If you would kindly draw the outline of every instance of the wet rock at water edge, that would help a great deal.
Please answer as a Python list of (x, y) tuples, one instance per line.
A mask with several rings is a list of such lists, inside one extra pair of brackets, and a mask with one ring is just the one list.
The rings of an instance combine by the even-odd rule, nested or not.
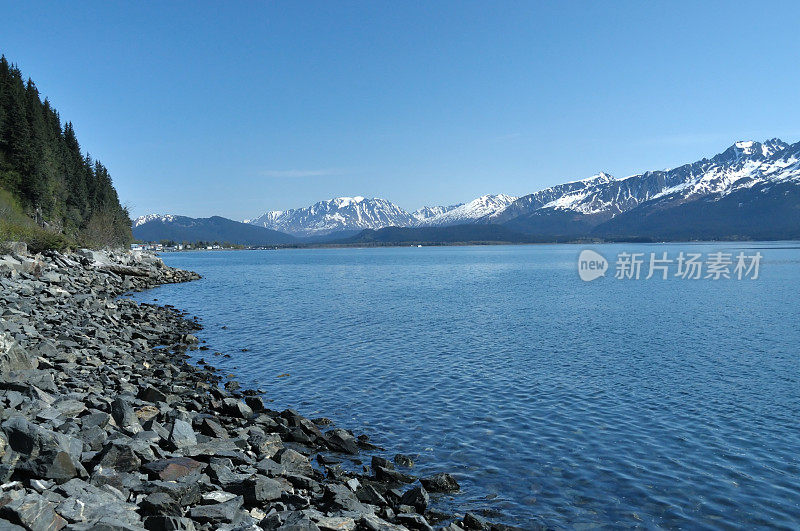
[(394, 463), (398, 465), (403, 467), (410, 468), (414, 466), (414, 461), (412, 457), (407, 455), (401, 454), (396, 454), (394, 457)]
[(427, 491), (432, 492), (452, 493), (460, 490), (460, 487), (456, 480), (449, 474), (445, 473), (439, 473), (428, 477), (420, 478), (420, 482)]
[(413, 506), (417, 513), (424, 513), (430, 501), (430, 497), (425, 488), (420, 486), (411, 489), (404, 493), (400, 501), (401, 505)]
[(355, 437), (349, 432), (340, 428), (335, 428), (324, 435), (326, 442), (331, 449), (339, 452), (351, 454), (356, 454), (360, 451)]

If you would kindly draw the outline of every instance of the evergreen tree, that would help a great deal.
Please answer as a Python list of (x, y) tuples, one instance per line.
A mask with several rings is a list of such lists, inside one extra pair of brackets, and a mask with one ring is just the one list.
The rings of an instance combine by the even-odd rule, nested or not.
[(0, 188), (11, 193), (33, 218), (40, 214), (51, 230), (58, 230), (88, 245), (121, 245), (131, 241), (129, 213), (120, 204), (108, 170), (98, 161), (82, 152), (72, 122), (67, 122), (62, 128), (60, 116), (47, 99), (43, 101), (35, 84), (30, 78), (25, 82), (19, 69), (2, 56), (0, 60)]

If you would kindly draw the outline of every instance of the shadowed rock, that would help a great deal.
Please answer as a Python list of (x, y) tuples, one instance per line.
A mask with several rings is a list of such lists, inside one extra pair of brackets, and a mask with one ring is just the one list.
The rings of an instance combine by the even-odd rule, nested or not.
[(445, 473), (440, 473), (420, 479), (420, 482), (427, 491), (432, 492), (445, 492), (449, 493), (456, 492), (460, 489), (460, 487), (456, 480), (449, 474)]

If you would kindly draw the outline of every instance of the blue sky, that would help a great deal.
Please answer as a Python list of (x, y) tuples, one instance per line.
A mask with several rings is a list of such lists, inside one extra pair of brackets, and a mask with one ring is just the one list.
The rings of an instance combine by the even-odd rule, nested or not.
[(242, 219), (269, 210), (301, 206), (343, 194), (384, 197), (407, 209), (466, 201), (488, 192), (523, 195), (560, 182), (584, 178), (603, 170), (619, 178), (645, 170), (671, 167), (713, 155), (739, 139), (778, 137), (790, 142), (800, 141), (799, 2), (432, 2), (1, 2), (0, 51), (19, 66), (75, 127), (84, 148), (108, 165), (121, 197), (136, 215), (154, 212)]

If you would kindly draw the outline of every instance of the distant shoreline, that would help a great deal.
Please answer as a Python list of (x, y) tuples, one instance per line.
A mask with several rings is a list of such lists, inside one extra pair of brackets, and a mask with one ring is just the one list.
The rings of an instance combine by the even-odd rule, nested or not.
[(506, 246), (565, 245), (583, 245), (646, 244), (656, 245), (663, 244), (691, 244), (703, 245), (719, 243), (737, 243), (741, 244), (775, 242), (789, 242), (795, 244), (800, 244), (800, 239), (756, 239), (683, 240), (646, 241), (630, 239), (631, 240), (597, 241), (503, 242), (422, 242), (396, 243), (381, 242), (359, 243), (332, 243), (286, 244), (271, 246), (258, 246), (239, 248), (225, 248), (213, 249), (199, 248), (175, 250), (160, 250), (154, 252), (163, 253), (206, 252), (229, 251), (285, 250), (290, 249), (323, 249), (398, 248), (445, 247), (471, 247)]

